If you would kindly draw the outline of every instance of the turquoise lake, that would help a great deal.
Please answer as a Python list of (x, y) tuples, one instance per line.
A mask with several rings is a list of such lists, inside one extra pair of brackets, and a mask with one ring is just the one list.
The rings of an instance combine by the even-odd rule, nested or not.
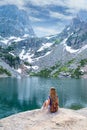
[(60, 107), (75, 109), (79, 109), (85, 107), (87, 107), (87, 80), (85, 79), (73, 79), (69, 78), (61, 79), (50, 78), (32, 77), (27, 77), (25, 78), (0, 78), (0, 118), (6, 117), (10, 115), (15, 114), (19, 112), (41, 108), (41, 107), (43, 103), (48, 97), (50, 88), (53, 87), (55, 87), (56, 88), (59, 99), (59, 103)]

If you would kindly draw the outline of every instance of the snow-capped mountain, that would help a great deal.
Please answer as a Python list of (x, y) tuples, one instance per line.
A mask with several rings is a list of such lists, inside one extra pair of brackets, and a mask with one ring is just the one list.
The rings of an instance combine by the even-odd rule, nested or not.
[(64, 36), (68, 37), (66, 42), (68, 46), (70, 46), (74, 49), (78, 49), (82, 47), (86, 44), (87, 44), (87, 22), (85, 21), (81, 21), (79, 17), (77, 17), (73, 19), (71, 23), (71, 25), (67, 26), (64, 30), (62, 34), (61, 32), (62, 36)]
[(82, 21), (77, 17), (72, 20), (71, 25), (70, 25), (66, 27), (65, 28), (61, 34), (60, 32), (60, 34), (48, 37), (46, 37), (47, 41), (46, 40), (43, 44), (39, 44), (42, 45), (37, 47), (39, 47), (32, 55), (30, 54), (31, 59), (30, 60), (32, 66), (36, 66), (37, 70), (38, 71), (42, 70), (46, 68), (51, 68), (49, 67), (56, 66), (54, 65), (60, 63), (64, 64), (68, 62), (73, 59), (75, 59), (75, 62), (77, 62), (77, 65), (82, 59), (86, 59), (87, 57), (87, 36), (86, 38), (87, 32), (87, 23), (83, 21)]
[(0, 36), (5, 37), (10, 37), (15, 36), (13, 37), (17, 37), (21, 36), (19, 37), (26, 35), (24, 34), (28, 34), (31, 38), (31, 36), (35, 36), (34, 32), (30, 24), (30, 22), (28, 14), (23, 10), (18, 9), (15, 5), (2, 5), (4, 6), (0, 6)]
[[(1, 46), (4, 45), (3, 48), (5, 45), (5, 49), (7, 47), (11, 56), (16, 57), (16, 61), (18, 65), (18, 61), (17, 57), (19, 57), (21, 62), (20, 61), (21, 68), (19, 65), (19, 69), (26, 70), (27, 70), (28, 74), (31, 72), (40, 72), (41, 70), (48, 69), (51, 71), (51, 75), (55, 73), (56, 71), (59, 73), (60, 68), (58, 68), (58, 67), (60, 63), (62, 67), (68, 63), (69, 63), (69, 66), (67, 65), (67, 67), (74, 69), (78, 68), (78, 64), (79, 65), (81, 60), (84, 59), (86, 59), (87, 55), (87, 36), (86, 38), (87, 32), (87, 23), (83, 21), (81, 21), (78, 17), (73, 19), (70, 25), (66, 26), (64, 30), (59, 34), (54, 35), (45, 37), (39, 38), (33, 35), (33, 37), (29, 37), (29, 34), (26, 33), (21, 36), (19, 32), (19, 36), (13, 36), (13, 32), (11, 36), (7, 37), (2, 37), (2, 35), (1, 34), (0, 42)], [(69, 62), (73, 60), (74, 58), (74, 61), (71, 65)], [(52, 70), (51, 69), (52, 67), (56, 68)], [(10, 51), (9, 49), (10, 46)], [(22, 72), (21, 70), (20, 73)], [(57, 65), (57, 69), (56, 67)], [(3, 50), (2, 51), (3, 53)]]
[[(24, 40), (17, 43), (17, 48), (20, 48), (19, 52), (17, 49), (17, 51), (19, 56), (22, 60), (27, 61), (33, 65), (31, 66), (37, 66), (38, 70), (40, 70), (49, 67), (53, 66), (59, 62), (65, 63), (72, 59), (73, 58), (79, 57), (80, 54), (85, 51), (87, 47), (87, 43), (86, 42), (87, 38), (85, 37), (84, 39), (84, 34), (85, 36), (87, 31), (86, 26), (87, 24), (84, 22), (80, 21), (80, 19), (78, 18), (76, 18), (72, 20), (72, 24), (66, 27), (63, 31), (63, 32), (57, 35), (47, 37), (43, 38), (33, 38)], [(85, 54), (83, 57), (84, 58), (86, 58)]]

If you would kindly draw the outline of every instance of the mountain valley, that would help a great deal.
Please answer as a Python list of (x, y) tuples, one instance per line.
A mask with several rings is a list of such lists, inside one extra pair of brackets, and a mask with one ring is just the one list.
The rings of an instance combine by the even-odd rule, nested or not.
[[(11, 69), (13, 69), (16, 74), (14, 75), (28, 75), (35, 76), (56, 77), (73, 77), (78, 78), (84, 74), (84, 72), (81, 68), (87, 65), (87, 25), (86, 21), (81, 21), (79, 17), (77, 17), (72, 20), (70, 25), (66, 26), (64, 30), (60, 33), (58, 34), (40, 38), (36, 36), (30, 24), (29, 19), (27, 15), (27, 13), (22, 10), (18, 10), (18, 8), (12, 5), (7, 5), (9, 6), (1, 6), (0, 9), (0, 60), (0, 66), (8, 70), (12, 76), (13, 75)], [(14, 8), (15, 11), (10, 15), (9, 15), (13, 8)], [(5, 66), (9, 66), (11, 68), (5, 67), (4, 67), (4, 62), (8, 65), (5, 65)], [(1, 67), (1, 74), (4, 73)], [(8, 10), (8, 11), (7, 15), (5, 12)], [(4, 20), (4, 22), (1, 21)], [(3, 11), (4, 8), (4, 13)]]

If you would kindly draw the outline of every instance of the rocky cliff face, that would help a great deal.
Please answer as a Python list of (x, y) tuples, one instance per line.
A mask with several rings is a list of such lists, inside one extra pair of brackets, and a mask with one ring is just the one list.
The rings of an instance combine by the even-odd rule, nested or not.
[(15, 37), (26, 35), (24, 34), (28, 34), (31, 38), (31, 36), (35, 36), (34, 32), (30, 24), (29, 17), (25, 11), (24, 10), (20, 10), (14, 5), (3, 5), (5, 6), (0, 6), (0, 36), (4, 37), (17, 36)]
[[(63, 65), (74, 59), (73, 65), (70, 66), (77, 66), (77, 68), (80, 64), (80, 62), (82, 59), (86, 59), (87, 55), (87, 36), (86, 38), (87, 30), (87, 23), (85, 21), (81, 21), (78, 17), (72, 20), (71, 25), (70, 25), (66, 27), (65, 28), (60, 34), (54, 36), (50, 36), (46, 42), (44, 44), (45, 46), (48, 42), (50, 45), (48, 48), (44, 48), (44, 46), (42, 51), (40, 47), (38, 50), (35, 51), (38, 53), (33, 54), (36, 56), (32, 57), (33, 60), (32, 65), (36, 65), (38, 69), (38, 71), (45, 69), (48, 69), (57, 64), (61, 63)], [(76, 69), (74, 68), (72, 67), (72, 69)], [(35, 55), (38, 54), (37, 56)], [(46, 53), (43, 53), (44, 52)]]
[(74, 30), (72, 31), (72, 35), (69, 36), (67, 40), (67, 45), (71, 46), (73, 49), (78, 49), (82, 47), (87, 44), (87, 23), (83, 21), (82, 22), (79, 18), (75, 18), (74, 20), (73, 18), (73, 21), (70, 27), (71, 28), (67, 28), (70, 30)]

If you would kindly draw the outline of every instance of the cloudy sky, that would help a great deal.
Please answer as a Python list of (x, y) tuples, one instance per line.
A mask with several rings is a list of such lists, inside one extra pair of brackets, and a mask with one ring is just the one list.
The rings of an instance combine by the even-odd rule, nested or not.
[(28, 12), (31, 23), (32, 26), (37, 36), (45, 36), (59, 33), (64, 27), (65, 25), (70, 24), (70, 23), (72, 19), (73, 18), (77, 16), (77, 13), (81, 18), (82, 19), (87, 19), (87, 0), (0, 0), (0, 5), (10, 4), (14, 4), (18, 6), (18, 8), (26, 10)]

